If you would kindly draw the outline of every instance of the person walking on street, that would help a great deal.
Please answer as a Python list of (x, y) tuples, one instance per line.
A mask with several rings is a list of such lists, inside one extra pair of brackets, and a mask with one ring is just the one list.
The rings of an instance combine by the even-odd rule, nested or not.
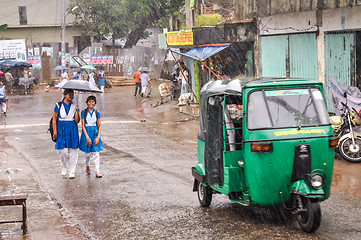
[(0, 98), (1, 110), (4, 116), (6, 116), (7, 107), (7, 103), (8, 99), (6, 96), (6, 87), (3, 82), (3, 80), (0, 80)]
[(82, 110), (81, 114), (82, 132), (80, 140), (80, 150), (84, 152), (86, 169), (86, 173), (90, 175), (90, 159), (92, 159), (94, 163), (95, 167), (95, 174), (96, 178), (101, 178), (102, 176), (99, 171), (100, 161), (100, 156), (99, 152), (103, 150), (103, 147), (101, 139), (101, 128), (102, 130), (101, 121), (101, 116), (99, 111), (95, 109), (96, 101), (96, 96), (89, 96), (86, 101), (87, 107), (86, 109)]
[(181, 82), (181, 95), (185, 93), (189, 93), (190, 91), (189, 85), (188, 84), (189, 74), (187, 69), (183, 61), (181, 62), (180, 63), (180, 69), (179, 78)]
[(150, 86), (151, 88), (150, 82), (150, 78), (146, 71), (144, 69), (143, 72), (140, 77), (142, 88), (141, 98), (142, 97), (150, 97), (150, 93), (151, 91)]
[(66, 71), (67, 70), (60, 70), (62, 71), (61, 74), (61, 82), (65, 80), (67, 81), (68, 79), (68, 75)]
[(79, 78), (77, 72), (73, 72), (73, 80), (78, 80)]
[(98, 71), (98, 76), (100, 89), (103, 93), (104, 92), (105, 82), (105, 73), (103, 69), (103, 67), (101, 67), (99, 73)]
[(77, 125), (80, 121), (79, 110), (79, 106), (72, 101), (74, 97), (74, 91), (71, 89), (64, 89), (64, 96), (63, 100), (55, 105), (52, 122), (54, 131), (53, 134), (53, 139), (56, 140), (55, 147), (59, 156), (60, 156), (62, 168), (61, 175), (65, 177), (68, 172), (69, 174), (69, 179), (75, 179), (75, 174), (76, 166), (78, 158), (79, 138), (78, 129)]
[(78, 80), (83, 80), (83, 77), (81, 72), (80, 70), (77, 74)]
[(5, 78), (6, 82), (5, 84), (7, 87), (12, 86), (12, 84), (14, 80), (14, 79), (11, 73), (10, 69), (7, 69), (5, 74)]
[(88, 81), (90, 85), (96, 87), (96, 85), (94, 77), (94, 71), (92, 68), (91, 71), (88, 76)]
[(138, 95), (137, 94), (138, 88), (139, 90), (139, 95), (141, 95), (142, 90), (141, 79), (140, 81), (141, 73), (139, 70), (135, 72), (133, 76), (133, 77), (135, 81), (135, 91), (134, 96)]

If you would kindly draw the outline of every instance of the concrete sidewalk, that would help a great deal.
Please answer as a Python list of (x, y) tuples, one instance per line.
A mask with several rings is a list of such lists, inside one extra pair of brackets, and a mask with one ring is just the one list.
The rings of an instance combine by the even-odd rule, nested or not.
[[(54, 240), (59, 239), (85, 239), (76, 226), (72, 225), (68, 222), (68, 214), (62, 210), (62, 206), (58, 205), (47, 193), (43, 191), (42, 187), (39, 183), (38, 175), (42, 174), (31, 167), (25, 157), (18, 152), (4, 141), (4, 135), (0, 139), (0, 183), (1, 195), (24, 194), (28, 194), (27, 203), (27, 220), (28, 234), (24, 235), (21, 228), (21, 223), (0, 224), (0, 239), (50, 239)], [(0, 209), (0, 219), (4, 221), (22, 220), (22, 206), (2, 206)]]

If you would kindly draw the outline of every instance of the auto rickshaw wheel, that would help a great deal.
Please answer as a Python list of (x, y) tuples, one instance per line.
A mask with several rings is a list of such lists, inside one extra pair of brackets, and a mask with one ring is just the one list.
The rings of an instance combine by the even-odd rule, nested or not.
[(209, 207), (210, 203), (211, 205), (212, 197), (212, 189), (207, 185), (203, 184), (203, 183), (198, 181), (198, 185), (197, 190), (198, 198), (201, 206), (204, 207)]
[(316, 200), (311, 201), (309, 198), (304, 197), (300, 196), (300, 200), (302, 204), (302, 209), (299, 209), (299, 211), (297, 214), (297, 221), (302, 230), (308, 233), (310, 233), (314, 232), (319, 228), (321, 221), (321, 210), (319, 202)]
[(348, 137), (339, 142), (339, 147), (338, 147), (340, 155), (346, 160), (350, 162), (356, 163), (361, 162), (361, 138), (359, 137), (358, 136), (355, 140), (355, 146), (352, 145), (352, 139)]

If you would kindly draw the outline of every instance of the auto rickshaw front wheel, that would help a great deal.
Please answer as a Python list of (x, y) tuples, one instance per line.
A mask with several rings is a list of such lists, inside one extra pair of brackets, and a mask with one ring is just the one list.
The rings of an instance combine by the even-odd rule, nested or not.
[(204, 207), (209, 207), (210, 203), (211, 205), (212, 197), (212, 189), (207, 185), (199, 181), (198, 180), (197, 192), (199, 201), (201, 206)]
[(314, 232), (319, 228), (321, 221), (321, 208), (319, 203), (318, 200), (312, 200), (308, 198), (301, 196), (299, 196), (300, 203), (301, 205), (299, 210), (296, 216), (297, 217), (297, 221), (302, 230), (308, 233), (310, 233)]

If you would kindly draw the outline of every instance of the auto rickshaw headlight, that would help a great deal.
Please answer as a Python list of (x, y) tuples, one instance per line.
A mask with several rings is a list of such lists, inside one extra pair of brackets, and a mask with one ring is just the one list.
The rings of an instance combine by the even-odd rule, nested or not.
[(311, 174), (311, 184), (314, 189), (318, 189), (322, 187), (323, 185), (323, 177), (321, 175), (317, 174), (313, 174), (312, 176)]

